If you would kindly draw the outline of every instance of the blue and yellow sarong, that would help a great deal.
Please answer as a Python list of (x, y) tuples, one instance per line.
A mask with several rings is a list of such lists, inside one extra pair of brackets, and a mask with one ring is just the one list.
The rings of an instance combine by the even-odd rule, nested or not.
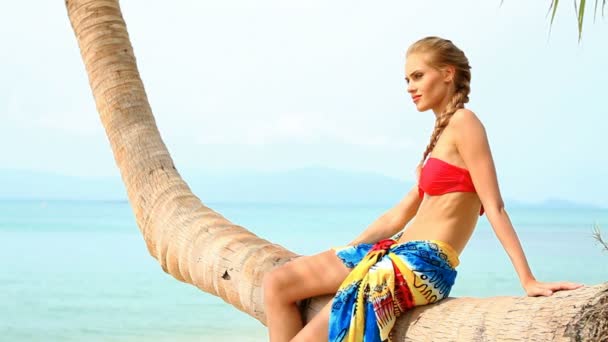
[(457, 272), (455, 268), (459, 263), (458, 255), (449, 244), (436, 240), (416, 240), (399, 244), (393, 239), (386, 239), (374, 244), (363, 244), (333, 248), (346, 266), (353, 269), (342, 283), (334, 298), (329, 319), (329, 342), (371, 342), (390, 341), (390, 332), (400, 314), (415, 306), (430, 304), (447, 297), (454, 283)]

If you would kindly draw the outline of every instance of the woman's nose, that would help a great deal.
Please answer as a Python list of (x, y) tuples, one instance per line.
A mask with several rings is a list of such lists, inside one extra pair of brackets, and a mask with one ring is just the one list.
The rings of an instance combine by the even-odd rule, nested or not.
[(413, 87), (412, 83), (409, 83), (407, 86), (407, 92), (411, 94), (415, 92), (415, 88)]

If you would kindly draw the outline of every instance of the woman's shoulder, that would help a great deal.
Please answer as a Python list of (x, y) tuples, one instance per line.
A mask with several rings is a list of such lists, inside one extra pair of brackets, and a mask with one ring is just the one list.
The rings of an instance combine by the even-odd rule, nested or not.
[(465, 108), (460, 108), (455, 111), (450, 121), (454, 120), (458, 121), (475, 119), (479, 120), (478, 116), (471, 109)]
[(461, 108), (456, 111), (451, 118), (450, 122), (454, 128), (459, 129), (478, 126), (483, 126), (482, 122), (476, 114), (472, 110), (465, 108)]
[(459, 150), (460, 141), (465, 140), (469, 140), (474, 136), (485, 136), (485, 128), (483, 124), (476, 114), (470, 109), (463, 108), (457, 110), (453, 115), (449, 122), (450, 138), (450, 142), (453, 146), (455, 150)]

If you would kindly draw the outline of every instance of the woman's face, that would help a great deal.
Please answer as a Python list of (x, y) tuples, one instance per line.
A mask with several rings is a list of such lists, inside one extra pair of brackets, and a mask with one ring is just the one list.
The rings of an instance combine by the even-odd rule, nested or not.
[(437, 114), (442, 112), (443, 107), (447, 104), (450, 87), (453, 77), (453, 69), (447, 68), (438, 70), (427, 64), (423, 54), (413, 53), (407, 56), (405, 67), (405, 79), (408, 85), (407, 90), (415, 104), (418, 111), (422, 112), (431, 109)]

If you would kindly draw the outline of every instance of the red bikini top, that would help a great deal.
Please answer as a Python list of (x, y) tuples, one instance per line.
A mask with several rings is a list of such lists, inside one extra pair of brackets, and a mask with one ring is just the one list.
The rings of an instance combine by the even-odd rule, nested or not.
[[(425, 164), (422, 169), (419, 182), (419, 195), (421, 199), (425, 192), (430, 195), (439, 195), (451, 192), (476, 192), (469, 171), (436, 158), (430, 157)], [(480, 217), (485, 212), (482, 204), (480, 211)]]

